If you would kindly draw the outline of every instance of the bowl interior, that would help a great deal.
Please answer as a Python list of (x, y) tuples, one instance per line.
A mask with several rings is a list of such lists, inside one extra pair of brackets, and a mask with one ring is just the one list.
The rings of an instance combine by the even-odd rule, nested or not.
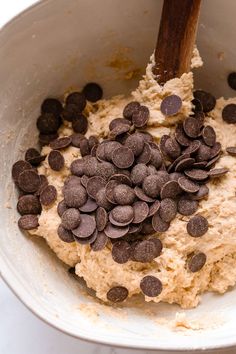
[[(100, 83), (104, 88), (106, 97), (116, 94), (128, 92), (135, 87), (142, 74), (155, 45), (156, 36), (162, 2), (154, 0), (130, 0), (126, 1), (114, 0), (102, 0), (98, 2), (94, 0), (48, 0), (39, 3), (16, 18), (0, 31), (0, 75), (1, 79), (0, 96), (1, 147), (2, 165), (0, 197), (1, 201), (0, 269), (4, 278), (24, 303), (43, 319), (60, 329), (75, 336), (94, 341), (123, 346), (154, 349), (178, 349), (207, 348), (231, 345), (235, 343), (236, 290), (230, 291), (223, 296), (212, 294), (205, 295), (200, 306), (196, 309), (185, 311), (174, 305), (161, 304), (157, 305), (147, 304), (140, 306), (138, 299), (124, 306), (112, 309), (99, 303), (91, 297), (87, 296), (82, 285), (72, 277), (68, 276), (67, 269), (52, 253), (41, 239), (30, 238), (20, 232), (17, 227), (16, 194), (10, 176), (12, 163), (22, 155), (25, 148), (35, 144), (37, 134), (35, 124), (41, 101), (48, 95), (63, 95), (64, 91), (70, 87), (80, 87), (87, 82), (92, 80)], [(218, 95), (232, 96), (234, 92), (227, 87), (226, 74), (234, 69), (235, 55), (233, 51), (236, 3), (230, 0), (204, 1), (199, 28), (198, 45), (205, 62), (204, 68), (198, 69), (196, 85)], [(190, 331), (179, 331), (172, 328), (176, 312), (185, 313), (187, 318), (193, 321), (199, 321), (202, 330)]]

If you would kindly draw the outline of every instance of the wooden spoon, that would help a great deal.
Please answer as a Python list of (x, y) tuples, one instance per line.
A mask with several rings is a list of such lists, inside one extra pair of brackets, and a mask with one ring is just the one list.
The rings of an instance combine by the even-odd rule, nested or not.
[(164, 0), (160, 25), (157, 43), (155, 51), (155, 64), (153, 68), (153, 74), (158, 75), (157, 80), (160, 84), (164, 84), (167, 81), (176, 77), (180, 77), (184, 73), (190, 70), (191, 61), (195, 40), (201, 0)]

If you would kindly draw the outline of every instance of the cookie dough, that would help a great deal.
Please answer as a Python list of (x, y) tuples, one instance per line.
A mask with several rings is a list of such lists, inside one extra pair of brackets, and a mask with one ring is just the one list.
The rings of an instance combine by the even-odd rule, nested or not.
[[(208, 199), (200, 201), (198, 213), (207, 218), (210, 227), (204, 237), (196, 238), (190, 237), (186, 230), (186, 225), (190, 217), (178, 215), (173, 221), (168, 231), (158, 235), (163, 244), (163, 250), (160, 256), (149, 263), (142, 263), (130, 261), (124, 264), (118, 264), (112, 259), (110, 242), (103, 251), (95, 252), (91, 251), (90, 246), (73, 243), (66, 243), (60, 240), (57, 234), (57, 229), (61, 221), (57, 213), (57, 205), (62, 199), (62, 188), (66, 177), (70, 174), (69, 167), (72, 161), (81, 156), (78, 148), (70, 147), (62, 151), (65, 161), (65, 167), (59, 172), (53, 171), (49, 166), (47, 158), (38, 169), (40, 174), (46, 175), (50, 184), (54, 185), (57, 190), (57, 200), (51, 208), (44, 207), (39, 219), (39, 228), (30, 231), (31, 234), (44, 237), (51, 248), (63, 262), (70, 266), (75, 266), (77, 275), (84, 278), (88, 287), (94, 289), (98, 298), (107, 301), (107, 291), (114, 286), (119, 285), (128, 288), (129, 296), (140, 293), (140, 281), (146, 275), (152, 275), (157, 277), (162, 281), (163, 289), (160, 295), (152, 298), (145, 296), (146, 301), (177, 303), (183, 308), (193, 308), (199, 303), (201, 294), (206, 291), (215, 291), (219, 293), (223, 293), (236, 282), (236, 242), (235, 225), (236, 203), (236, 159), (225, 152), (226, 147), (235, 145), (236, 125), (225, 123), (222, 119), (222, 110), (225, 105), (231, 103), (236, 103), (236, 98), (226, 100), (220, 97), (217, 101), (215, 109), (209, 113), (205, 121), (215, 129), (218, 141), (222, 143), (223, 155), (215, 167), (228, 167), (229, 173), (222, 179), (215, 179), (207, 184), (210, 190)], [(117, 96), (107, 100), (101, 100), (94, 104), (87, 104), (86, 110), (88, 114), (89, 128), (86, 136), (97, 135), (101, 139), (107, 137), (109, 124), (114, 118), (122, 117), (122, 112), (127, 103), (133, 100), (140, 102), (149, 108), (150, 114), (147, 129), (154, 137), (157, 143), (163, 134), (168, 134), (173, 130), (176, 123), (182, 120), (191, 113), (193, 94), (193, 73), (183, 74), (180, 78), (171, 80), (160, 88), (152, 74), (153, 56), (146, 70), (146, 74), (140, 82), (138, 87), (129, 97)], [(160, 110), (160, 105), (163, 98), (171, 94), (177, 94), (182, 100), (182, 107), (179, 113), (172, 117), (165, 117)], [(205, 253), (208, 257), (205, 265), (199, 272), (193, 273), (186, 268), (186, 257), (195, 250)], [(63, 136), (72, 135), (71, 123), (67, 122), (60, 128), (59, 135)], [(196, 48), (192, 64), (199, 67), (202, 63)], [(48, 154), (51, 149), (46, 145), (41, 154)]]

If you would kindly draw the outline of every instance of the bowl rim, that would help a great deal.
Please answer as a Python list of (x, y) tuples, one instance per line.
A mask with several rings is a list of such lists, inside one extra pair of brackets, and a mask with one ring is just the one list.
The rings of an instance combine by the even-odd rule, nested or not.
[[(39, 308), (35, 308), (32, 300), (19, 281), (16, 276), (7, 265), (7, 262), (5, 261), (0, 248), (0, 276), (14, 294), (21, 302), (27, 308), (38, 318), (53, 328), (76, 339), (83, 340), (89, 343), (95, 344), (99, 344), (107, 346), (113, 346), (119, 348), (156, 351), (159, 350), (164, 352), (169, 351), (179, 353), (187, 350), (193, 352), (211, 350), (213, 351), (221, 349), (232, 349), (236, 348), (236, 338), (233, 337), (228, 343), (202, 346), (198, 345), (191, 347), (187, 345), (182, 345), (177, 348), (169, 343), (166, 345), (141, 345), (133, 343), (128, 344), (117, 342), (107, 334), (107, 338), (100, 339), (83, 334), (74, 333), (70, 330), (63, 327), (56, 317), (51, 316)], [(20, 12), (0, 27), (0, 34), (12, 26), (16, 21), (20, 20), (25, 16), (49, 3), (55, 0), (35, 0), (35, 2), (24, 10)]]

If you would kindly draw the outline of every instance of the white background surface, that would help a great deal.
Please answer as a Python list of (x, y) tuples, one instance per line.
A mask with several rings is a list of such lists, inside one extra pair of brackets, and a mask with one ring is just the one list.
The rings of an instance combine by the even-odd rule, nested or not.
[[(63, 334), (47, 325), (30, 313), (10, 291), (0, 278), (0, 354), (83, 354), (131, 354), (142, 353), (135, 350), (119, 349), (92, 344), (80, 341)], [(25, 8), (36, 1), (30, 0), (8, 0), (6, 1), (0, 0), (0, 27), (11, 18)], [(231, 354), (236, 353), (236, 349), (228, 351), (214, 351), (215, 354), (220, 353), (227, 353)], [(155, 352), (142, 351), (143, 354)]]

